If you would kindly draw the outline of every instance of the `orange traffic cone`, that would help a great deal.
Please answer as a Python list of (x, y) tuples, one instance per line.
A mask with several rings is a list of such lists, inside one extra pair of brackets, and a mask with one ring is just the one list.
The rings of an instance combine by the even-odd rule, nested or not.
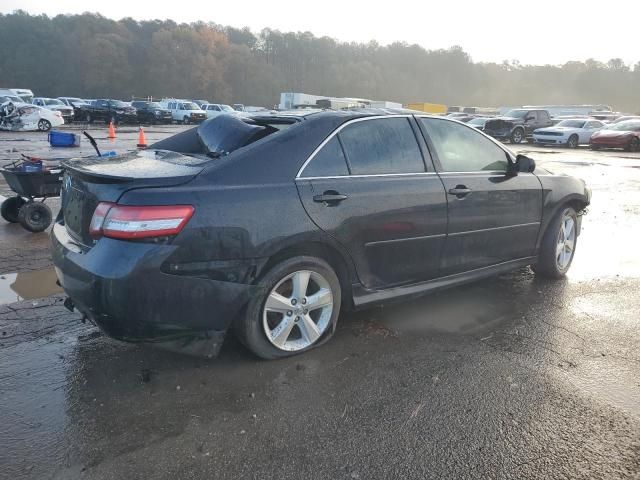
[(114, 139), (116, 138), (116, 134), (113, 122), (110, 121), (109, 124), (108, 138), (110, 139)]
[(137, 147), (142, 149), (147, 148), (147, 145), (143, 128), (141, 126), (139, 129), (139, 137)]

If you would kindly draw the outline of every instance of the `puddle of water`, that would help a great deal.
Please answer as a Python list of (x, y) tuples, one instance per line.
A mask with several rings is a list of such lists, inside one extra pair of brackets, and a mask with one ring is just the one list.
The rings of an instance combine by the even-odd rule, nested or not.
[[(489, 279), (473, 284), (439, 292), (410, 301), (394, 304), (388, 308), (381, 308), (364, 311), (362, 315), (373, 319), (394, 332), (416, 334), (436, 331), (440, 332), (473, 335), (492, 330), (507, 319), (519, 316), (517, 307), (518, 303), (516, 291), (524, 287), (525, 283), (515, 275), (504, 283), (493, 279)], [(514, 292), (505, 294), (505, 290)]]
[(0, 276), (0, 304), (6, 304), (38, 298), (44, 298), (54, 294), (61, 293), (62, 289), (56, 283), (57, 279), (54, 268), (51, 269), (4, 274)]

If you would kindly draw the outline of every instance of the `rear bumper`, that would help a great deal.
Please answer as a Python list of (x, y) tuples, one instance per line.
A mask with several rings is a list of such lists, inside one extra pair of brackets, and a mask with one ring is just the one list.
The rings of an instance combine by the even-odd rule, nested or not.
[(103, 237), (90, 251), (84, 251), (75, 244), (63, 225), (56, 223), (51, 234), (53, 260), (58, 278), (65, 292), (71, 299), (76, 309), (85, 315), (108, 335), (122, 341), (155, 343), (172, 350), (181, 349), (180, 345), (189, 346), (192, 341), (210, 339), (216, 346), (215, 355), (230, 324), (239, 314), (257, 287), (245, 284), (189, 276), (169, 274), (162, 271), (162, 265), (176, 248), (169, 245), (120, 241)]

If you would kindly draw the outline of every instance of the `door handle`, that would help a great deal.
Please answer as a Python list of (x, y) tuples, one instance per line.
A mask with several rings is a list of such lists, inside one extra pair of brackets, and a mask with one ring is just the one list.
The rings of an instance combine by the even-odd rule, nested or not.
[(347, 195), (340, 194), (334, 191), (327, 191), (320, 195), (313, 195), (313, 201), (319, 203), (324, 203), (328, 206), (336, 205), (344, 200), (348, 199)]
[(449, 189), (449, 194), (454, 195), (458, 198), (462, 198), (471, 193), (471, 189), (469, 189), (464, 185), (458, 185), (454, 188)]

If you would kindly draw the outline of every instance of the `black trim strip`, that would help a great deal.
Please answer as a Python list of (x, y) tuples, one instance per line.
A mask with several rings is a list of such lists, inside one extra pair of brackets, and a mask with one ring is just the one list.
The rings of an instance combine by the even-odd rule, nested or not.
[(476, 233), (493, 231), (511, 229), (520, 227), (535, 226), (539, 226), (541, 222), (532, 222), (530, 223), (520, 224), (505, 226), (495, 227), (468, 231), (458, 232), (449, 233), (448, 236), (452, 237), (459, 236)]
[(538, 256), (533, 256), (508, 261), (485, 267), (434, 279), (424, 282), (381, 290), (370, 290), (365, 288), (360, 284), (352, 285), (354, 306), (359, 307), (368, 304), (409, 296), (415, 296), (453, 286), (459, 285), (502, 273), (508, 272), (516, 268), (536, 263)]
[(363, 245), (366, 247), (378, 245), (382, 244), (397, 243), (419, 240), (441, 238), (446, 237), (446, 234), (438, 234), (434, 235), (429, 235), (412, 237), (393, 239), (367, 242)]

